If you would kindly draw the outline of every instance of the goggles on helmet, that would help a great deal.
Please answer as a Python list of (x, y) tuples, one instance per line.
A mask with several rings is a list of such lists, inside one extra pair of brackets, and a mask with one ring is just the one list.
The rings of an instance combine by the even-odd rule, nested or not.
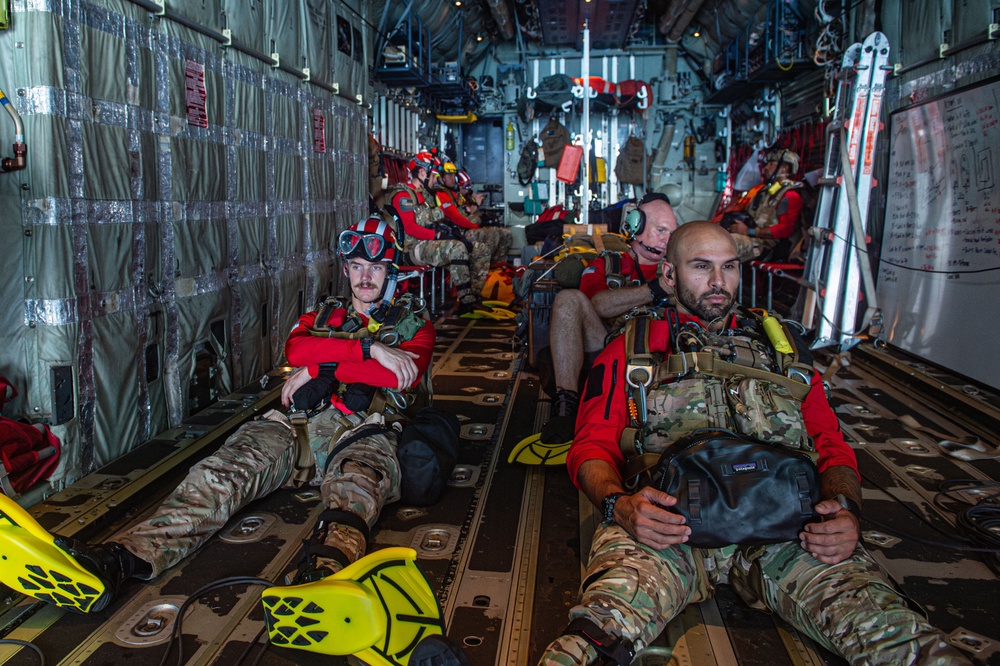
[(372, 261), (381, 261), (385, 253), (386, 241), (382, 236), (374, 234), (362, 234), (352, 230), (346, 230), (339, 236), (339, 251), (345, 259), (360, 257)]

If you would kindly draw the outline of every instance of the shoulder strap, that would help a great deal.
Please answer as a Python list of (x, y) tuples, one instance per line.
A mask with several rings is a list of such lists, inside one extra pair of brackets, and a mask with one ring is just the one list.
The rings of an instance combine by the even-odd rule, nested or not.
[(616, 289), (622, 287), (625, 281), (621, 269), (621, 255), (617, 252), (609, 251), (604, 253), (605, 269), (605, 276), (606, 282), (611, 289)]
[(626, 320), (624, 332), (626, 363), (625, 371), (626, 389), (629, 394), (628, 406), (630, 419), (630, 424), (622, 430), (619, 445), (626, 460), (626, 465), (623, 477), (628, 484), (640, 474), (654, 465), (659, 458), (656, 454), (642, 454), (643, 428), (646, 422), (646, 397), (654, 379), (659, 356), (652, 353), (649, 345), (652, 317), (644, 314)]

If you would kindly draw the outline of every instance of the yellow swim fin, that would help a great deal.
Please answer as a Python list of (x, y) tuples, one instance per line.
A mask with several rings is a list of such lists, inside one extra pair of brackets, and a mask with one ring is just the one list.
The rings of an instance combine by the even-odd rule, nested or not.
[(444, 623), (436, 597), (423, 573), (416, 564), (416, 551), (409, 548), (394, 547), (376, 551), (329, 577), (302, 585), (273, 587), (262, 591), (266, 622), (271, 644), (329, 655), (352, 655), (371, 666), (398, 666), (407, 664), (411, 653), (420, 641), (429, 635), (444, 635)]
[(73, 557), (56, 543), (56, 538), (42, 527), (28, 512), (11, 499), (0, 493), (0, 582), (14, 590), (60, 607), (84, 613), (102, 609), (106, 603), (105, 595), (106, 587), (97, 575), (85, 568)]
[(523, 439), (515, 445), (508, 458), (508, 463), (519, 463), (529, 465), (565, 465), (567, 454), (572, 444), (572, 440), (565, 442), (553, 444), (541, 442), (541, 433), (536, 433)]
[(517, 316), (515, 312), (504, 307), (492, 306), (492, 314), (491, 318), (497, 320), (508, 320), (513, 319)]

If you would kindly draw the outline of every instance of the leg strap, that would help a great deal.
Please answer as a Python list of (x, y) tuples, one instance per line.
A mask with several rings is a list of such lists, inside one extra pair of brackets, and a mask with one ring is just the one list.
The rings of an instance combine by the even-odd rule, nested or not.
[(629, 666), (635, 655), (635, 651), (631, 641), (624, 638), (617, 638), (605, 632), (598, 624), (586, 617), (580, 617), (573, 620), (564, 631), (562, 635), (576, 635), (588, 642), (601, 656), (620, 666)]
[(336, 523), (353, 528), (360, 532), (367, 544), (370, 538), (370, 530), (365, 520), (355, 513), (338, 509), (327, 509), (319, 516), (318, 520), (317, 531), (325, 533), (329, 525)]

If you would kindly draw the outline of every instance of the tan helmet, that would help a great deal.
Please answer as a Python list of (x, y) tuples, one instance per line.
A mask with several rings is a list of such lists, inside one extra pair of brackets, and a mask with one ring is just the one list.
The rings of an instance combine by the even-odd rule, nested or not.
[(800, 158), (798, 154), (793, 151), (786, 149), (775, 149), (768, 153), (766, 161), (778, 163), (779, 168), (782, 163), (789, 164), (789, 174), (794, 174), (798, 172), (800, 164)]

